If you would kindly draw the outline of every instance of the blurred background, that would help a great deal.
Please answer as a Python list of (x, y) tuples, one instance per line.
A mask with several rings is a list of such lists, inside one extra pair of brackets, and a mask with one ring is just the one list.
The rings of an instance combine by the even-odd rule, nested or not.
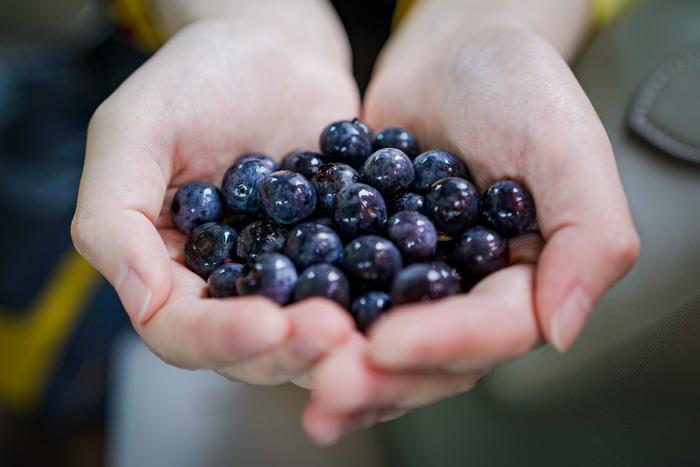
[[(700, 413), (700, 169), (696, 161), (636, 131), (627, 116), (645, 82), (669, 64), (685, 63), (656, 114), (667, 131), (685, 131), (686, 140), (700, 144), (700, 19), (700, 0), (644, 0), (612, 3), (598, 12), (599, 29), (577, 62), (576, 71), (610, 133), (644, 247), (638, 267), (600, 305), (580, 343), (565, 358), (545, 348), (494, 373), (471, 394), (452, 399), (376, 429), (358, 433), (330, 449), (314, 448), (300, 431), (298, 416), (307, 394), (296, 387), (254, 388), (229, 382), (206, 372), (184, 372), (162, 364), (139, 343), (111, 287), (72, 249), (69, 230), (84, 154), (87, 123), (93, 111), (148, 55), (147, 48), (107, 2), (100, 0), (0, 0), (0, 241), (0, 467), (41, 466), (303, 466), (544, 465), (667, 466), (700, 464), (698, 417)], [(367, 84), (375, 57), (391, 31), (395, 1), (334, 1), (353, 45), (356, 77), (362, 88)]]

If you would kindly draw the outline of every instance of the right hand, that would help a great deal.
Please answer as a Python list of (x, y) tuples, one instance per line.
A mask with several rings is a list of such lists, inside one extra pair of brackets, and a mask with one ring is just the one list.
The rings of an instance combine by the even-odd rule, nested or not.
[(100, 106), (90, 124), (85, 164), (71, 233), (77, 250), (101, 272), (115, 288), (135, 328), (149, 348), (170, 364), (189, 369), (213, 368), (230, 379), (260, 384), (282, 383), (304, 375), (316, 361), (350, 335), (354, 326), (346, 312), (330, 302), (321, 299), (283, 308), (264, 298), (206, 299), (205, 282), (182, 264), (185, 236), (174, 228), (170, 216), (170, 204), (177, 187), (194, 180), (205, 180), (219, 185), (224, 172), (240, 152), (260, 151), (278, 155), (295, 148), (315, 148), (318, 144), (318, 136), (326, 123), (359, 114), (359, 94), (350, 72), (348, 55), (326, 44), (317, 50), (301, 46), (303, 31), (274, 24), (223, 20), (196, 23), (183, 29)]

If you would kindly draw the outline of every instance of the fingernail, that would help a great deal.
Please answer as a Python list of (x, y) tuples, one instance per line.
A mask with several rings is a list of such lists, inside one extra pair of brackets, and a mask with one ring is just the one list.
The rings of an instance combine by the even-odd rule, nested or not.
[(559, 310), (554, 316), (551, 323), (551, 343), (558, 351), (563, 353), (571, 347), (585, 325), (588, 316), (592, 308), (592, 303), (589, 297), (581, 287), (576, 287), (567, 297), (563, 302)]
[(149, 310), (152, 294), (143, 282), (135, 270), (129, 268), (116, 288), (121, 301), (129, 316), (135, 321), (142, 324), (149, 319)]

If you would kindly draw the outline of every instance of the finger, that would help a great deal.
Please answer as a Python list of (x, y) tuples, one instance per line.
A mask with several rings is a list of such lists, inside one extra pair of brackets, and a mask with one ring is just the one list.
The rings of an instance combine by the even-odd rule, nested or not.
[(261, 297), (241, 297), (226, 299), (206, 299), (206, 289), (204, 281), (179, 263), (171, 263), (168, 267), (172, 270), (173, 290), (166, 304), (147, 323), (134, 323), (136, 329), (146, 344), (165, 361), (179, 367), (190, 369), (216, 368), (234, 364), (280, 347), (287, 341), (291, 331), (291, 321), (277, 304)]
[(355, 327), (347, 312), (330, 300), (322, 299), (310, 299), (290, 306), (284, 312), (290, 319), (291, 331), (286, 343), (273, 351), (220, 370), (221, 374), (232, 379), (244, 381), (255, 384), (281, 384), (299, 377), (308, 371), (323, 356), (349, 338)]
[(369, 357), (373, 364), (380, 368), (396, 371), (431, 369), (464, 372), (485, 370), (498, 363), (520, 356), (539, 343), (539, 331), (533, 303), (534, 266), (528, 265), (516, 265), (495, 273), (481, 281), (469, 294), (457, 296), (434, 303), (406, 306), (389, 313), (374, 326), (369, 335)]
[(372, 410), (355, 414), (338, 414), (325, 410), (312, 400), (304, 410), (302, 417), (302, 424), (306, 432), (315, 443), (322, 445), (330, 445), (351, 431), (356, 430), (373, 425), (377, 423), (393, 420), (408, 412), (402, 409), (392, 409)]
[(389, 406), (402, 409), (414, 408), (469, 389), (478, 381), (479, 374), (457, 375), (442, 372), (408, 373), (389, 373), (377, 370), (368, 364), (365, 352), (367, 343), (363, 340), (353, 340), (325, 359), (311, 372), (314, 390), (313, 400), (318, 406), (335, 413), (353, 413), (375, 409), (382, 409)]
[[(138, 95), (125, 98), (112, 98), (100, 107), (90, 123), (85, 163), (71, 232), (76, 249), (105, 276), (116, 289), (125, 308), (134, 322), (145, 322), (165, 301), (171, 289), (172, 281), (168, 255), (154, 224), (160, 212), (170, 174), (167, 125), (160, 125), (161, 119), (157, 114), (159, 106), (152, 103), (153, 96)], [(116, 102), (131, 102), (129, 109)]]

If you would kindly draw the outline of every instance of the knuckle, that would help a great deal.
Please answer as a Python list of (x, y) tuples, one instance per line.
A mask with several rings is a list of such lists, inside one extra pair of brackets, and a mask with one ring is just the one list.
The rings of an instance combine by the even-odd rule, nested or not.
[(627, 268), (634, 264), (640, 253), (641, 243), (638, 235), (632, 227), (631, 229), (621, 232), (614, 232), (608, 235), (603, 238), (603, 250), (612, 261), (622, 267)]

